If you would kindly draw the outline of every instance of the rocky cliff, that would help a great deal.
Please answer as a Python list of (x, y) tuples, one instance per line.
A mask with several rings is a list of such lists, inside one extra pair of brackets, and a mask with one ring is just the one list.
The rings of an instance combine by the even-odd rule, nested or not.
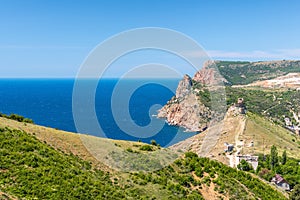
[[(253, 86), (268, 87), (291, 88), (300, 90), (299, 78), (300, 70), (300, 61), (284, 61), (253, 62), (213, 61), (206, 62), (201, 70), (196, 73), (193, 78), (185, 75), (178, 85), (175, 96), (158, 112), (158, 117), (165, 118), (169, 124), (183, 127), (190, 131), (201, 131), (207, 128), (213, 120), (219, 121), (223, 119), (222, 113), (226, 112), (227, 107), (226, 103), (230, 104), (243, 94), (247, 96), (248, 100), (254, 105), (249, 107), (253, 112), (262, 113), (260, 112), (270, 113), (277, 116), (289, 113), (284, 106), (278, 110), (278, 106), (272, 105), (276, 102), (272, 101), (267, 105), (264, 105), (264, 109), (257, 109), (263, 106), (252, 101), (253, 96), (260, 92), (245, 93), (244, 90), (237, 90), (231, 91), (231, 88)], [(227, 87), (225, 92), (224, 85), (234, 87)], [(214, 96), (213, 98), (212, 93), (221, 97)], [(295, 111), (299, 112), (298, 107)], [(272, 111), (273, 107), (277, 109)], [(220, 104), (220, 108), (215, 108), (219, 106)]]
[(162, 118), (166, 118), (169, 124), (174, 125), (180, 126), (185, 128), (189, 131), (202, 131), (207, 128), (208, 123), (211, 114), (210, 109), (200, 102), (199, 98), (194, 92), (193, 87), (193, 82), (191, 78), (186, 74), (183, 79), (179, 82), (178, 87), (176, 91), (176, 95), (169, 101), (167, 103), (163, 108), (158, 111), (158, 117)]
[(220, 75), (219, 71), (216, 64), (217, 63), (219, 62), (215, 61), (208, 61), (206, 62), (205, 62), (202, 68), (202, 69), (195, 73), (193, 80), (204, 85), (209, 86), (214, 86), (219, 85), (222, 83), (228, 84), (228, 81)]

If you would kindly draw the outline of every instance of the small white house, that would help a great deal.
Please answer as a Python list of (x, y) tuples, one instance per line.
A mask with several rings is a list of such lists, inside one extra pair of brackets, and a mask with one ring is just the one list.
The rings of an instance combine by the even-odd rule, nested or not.
[(288, 182), (281, 176), (278, 174), (277, 174), (272, 178), (271, 182), (278, 186), (280, 188), (286, 191), (289, 191), (290, 190), (290, 186)]
[(224, 144), (226, 147), (227, 148), (223, 151), (228, 152), (232, 152), (234, 148), (234, 145), (232, 144), (228, 144), (226, 141)]

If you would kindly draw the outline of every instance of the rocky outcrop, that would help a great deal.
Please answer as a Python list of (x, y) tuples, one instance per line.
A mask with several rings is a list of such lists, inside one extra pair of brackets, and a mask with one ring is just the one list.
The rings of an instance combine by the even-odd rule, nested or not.
[(192, 81), (191, 77), (187, 76), (189, 75), (184, 75), (183, 79), (179, 82), (176, 92), (176, 98), (179, 100), (183, 99), (183, 98), (191, 92), (192, 86)]
[(215, 77), (215, 70), (211, 68), (208, 67), (214, 63), (212, 62), (206, 62), (203, 67), (202, 69), (197, 72), (196, 73), (193, 78), (193, 80), (194, 80), (203, 84), (207, 84), (206, 85), (210, 84), (214, 81)]
[(198, 82), (207, 86), (215, 86), (219, 85), (223, 83), (228, 83), (228, 81), (220, 75), (216, 66), (215, 65), (215, 61), (209, 61), (205, 62), (202, 69), (197, 72), (196, 73), (193, 78), (194, 81)]
[(208, 120), (211, 114), (209, 108), (200, 103), (198, 97), (194, 94), (192, 86), (192, 79), (187, 75), (185, 75), (178, 85), (176, 92), (176, 96), (173, 97), (163, 108), (159, 110), (158, 115), (159, 118), (166, 118), (167, 122), (171, 125), (181, 126), (185, 128), (189, 131), (203, 131), (207, 126)]
[[(217, 120), (222, 119), (222, 116), (217, 116), (221, 109), (216, 107), (214, 108), (208, 104), (210, 104), (210, 100), (214, 100), (214, 105), (219, 104), (216, 99), (209, 95), (212, 89), (217, 93), (216, 90), (220, 89), (220, 88), (226, 80), (218, 74), (218, 70), (215, 66), (213, 61), (209, 61), (204, 64), (203, 68), (194, 75), (193, 79), (186, 74), (179, 83), (176, 91), (176, 95), (158, 112), (158, 117), (162, 118), (166, 118), (167, 122), (171, 125), (181, 126), (185, 128), (189, 131), (194, 131), (196, 132), (205, 130), (211, 122), (211, 119)], [(202, 98), (201, 94), (206, 95)]]

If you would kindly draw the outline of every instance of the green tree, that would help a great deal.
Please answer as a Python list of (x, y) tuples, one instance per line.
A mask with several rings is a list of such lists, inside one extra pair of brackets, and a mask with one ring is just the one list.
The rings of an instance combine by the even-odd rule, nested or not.
[(282, 156), (282, 165), (286, 165), (285, 164), (287, 160), (287, 155), (286, 150), (284, 150)]
[(237, 168), (243, 171), (249, 171), (253, 168), (252, 167), (247, 161), (243, 160), (238, 164)]
[(143, 151), (153, 151), (153, 148), (149, 145), (144, 145), (139, 148), (139, 149)]
[(271, 169), (273, 170), (275, 166), (279, 165), (278, 164), (278, 152), (276, 146), (273, 145), (271, 148), (270, 163)]
[(297, 185), (296, 185), (290, 195), (290, 199), (293, 200), (300, 200), (300, 184), (299, 184)]

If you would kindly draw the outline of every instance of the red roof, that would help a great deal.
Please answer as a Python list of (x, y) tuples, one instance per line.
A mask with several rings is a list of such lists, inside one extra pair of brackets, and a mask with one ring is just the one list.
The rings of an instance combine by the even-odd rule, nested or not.
[(273, 179), (273, 181), (277, 184), (278, 184), (282, 182), (286, 182), (287, 184), (287, 182), (283, 177), (278, 174), (277, 173)]

